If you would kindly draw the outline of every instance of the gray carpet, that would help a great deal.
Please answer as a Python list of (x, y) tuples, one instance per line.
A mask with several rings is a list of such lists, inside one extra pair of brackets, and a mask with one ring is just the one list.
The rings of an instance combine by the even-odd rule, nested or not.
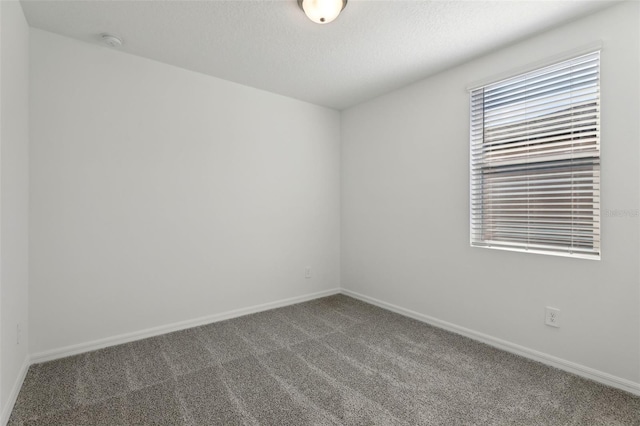
[(30, 367), (10, 420), (10, 425), (324, 425), (640, 425), (640, 398), (598, 384), (346, 297), (338, 295), (45, 363)]

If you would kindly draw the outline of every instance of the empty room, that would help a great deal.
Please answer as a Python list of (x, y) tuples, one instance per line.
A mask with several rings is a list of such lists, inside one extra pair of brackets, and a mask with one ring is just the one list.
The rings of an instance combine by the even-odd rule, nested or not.
[(0, 0), (0, 425), (576, 425), (640, 425), (640, 1), (571, 0)]

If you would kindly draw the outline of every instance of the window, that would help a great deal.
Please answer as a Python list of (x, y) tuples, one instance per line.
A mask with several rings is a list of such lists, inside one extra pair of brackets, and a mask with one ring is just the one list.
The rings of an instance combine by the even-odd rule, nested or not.
[(600, 259), (600, 136), (599, 51), (471, 90), (470, 163), (470, 229), (472, 246), (493, 248), (596, 259)]

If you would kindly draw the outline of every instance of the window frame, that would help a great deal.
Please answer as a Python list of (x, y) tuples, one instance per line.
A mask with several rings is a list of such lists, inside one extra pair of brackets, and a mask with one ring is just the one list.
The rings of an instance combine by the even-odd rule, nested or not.
[[(602, 251), (601, 242), (601, 155), (601, 60), (602, 47), (601, 42), (590, 46), (519, 70), (468, 88), (469, 97), (469, 226), (470, 246), (484, 248), (578, 258), (600, 260)], [(594, 188), (589, 199), (594, 207), (597, 202), (597, 207), (592, 208), (591, 222), (595, 231), (590, 241), (593, 251), (584, 250), (572, 251), (573, 241), (565, 248), (559, 244), (553, 248), (528, 247), (523, 241), (517, 242), (502, 241), (495, 245), (480, 243), (494, 240), (483, 240), (476, 237), (478, 233), (477, 223), (474, 227), (474, 196), (474, 179), (481, 173), (473, 170), (478, 168), (477, 160), (474, 160), (474, 95), (478, 90), (503, 83), (512, 82), (519, 78), (542, 72), (546, 69), (591, 55), (597, 55), (597, 116), (594, 120), (594, 125), (597, 132), (597, 156), (592, 156), (591, 167), (590, 171)], [(548, 221), (552, 222), (550, 231), (556, 226), (556, 230), (566, 225), (566, 223)], [(482, 147), (485, 143), (485, 136), (484, 132), (485, 118), (482, 117), (483, 128)], [(571, 216), (571, 227), (577, 221), (572, 211)], [(534, 160), (524, 163), (529, 166), (541, 162)], [(481, 218), (481, 235), (485, 227), (484, 218)], [(531, 234), (531, 230), (526, 223), (527, 240)], [(486, 111), (483, 98), (482, 103), (482, 114)], [(572, 186), (571, 195), (572, 205), (574, 196)], [(521, 125), (531, 119), (520, 121)], [(531, 211), (527, 204), (527, 215)], [(573, 90), (573, 82), (569, 87)], [(572, 227), (571, 236), (575, 232)], [(570, 184), (574, 185), (572, 177)], [(527, 200), (531, 196), (527, 194)]]

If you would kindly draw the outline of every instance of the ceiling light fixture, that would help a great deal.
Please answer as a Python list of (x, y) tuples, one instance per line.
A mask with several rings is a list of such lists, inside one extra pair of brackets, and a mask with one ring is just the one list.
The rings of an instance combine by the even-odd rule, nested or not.
[(311, 21), (320, 24), (326, 24), (336, 19), (341, 12), (346, 6), (348, 0), (297, 0), (299, 6)]

